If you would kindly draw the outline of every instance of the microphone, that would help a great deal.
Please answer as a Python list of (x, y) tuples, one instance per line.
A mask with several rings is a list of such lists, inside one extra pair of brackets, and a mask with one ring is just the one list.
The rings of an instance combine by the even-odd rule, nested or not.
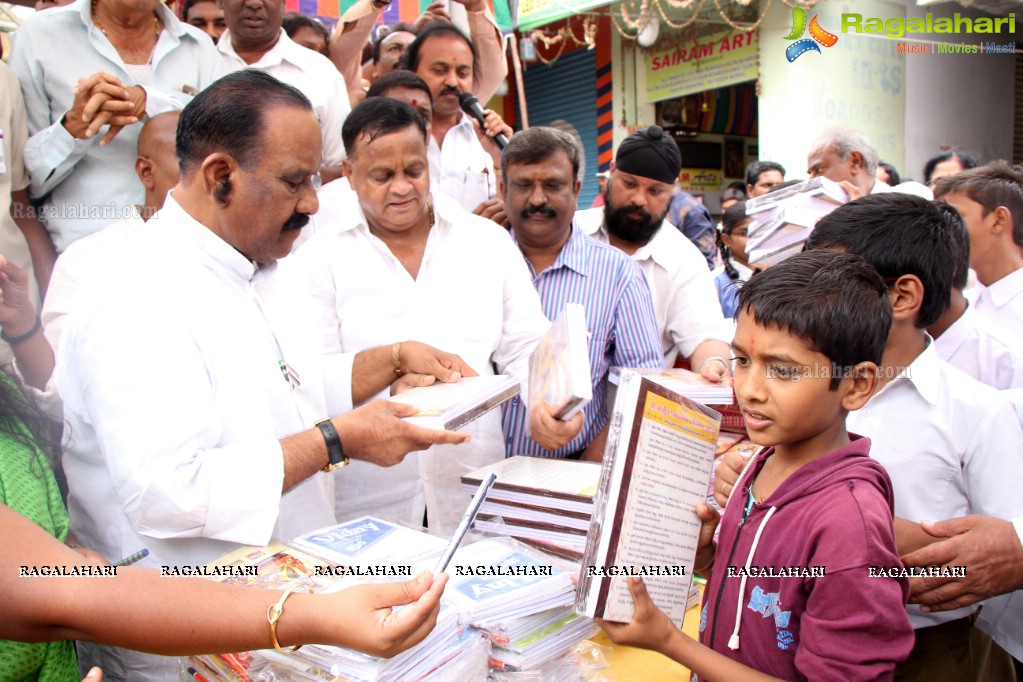
[[(485, 119), (484, 109), (474, 94), (467, 92), (462, 92), (459, 97), (460, 106), (463, 111), (478, 121), (483, 128)], [(499, 133), (492, 138), (503, 152), (510, 141), (503, 133)]]

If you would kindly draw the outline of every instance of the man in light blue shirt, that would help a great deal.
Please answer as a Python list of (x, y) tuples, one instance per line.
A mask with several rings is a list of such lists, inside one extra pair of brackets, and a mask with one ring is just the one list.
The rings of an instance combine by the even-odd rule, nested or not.
[(507, 456), (519, 454), (600, 461), (607, 433), (607, 377), (610, 366), (660, 368), (663, 360), (657, 325), (649, 288), (639, 267), (624, 252), (586, 236), (573, 222), (579, 189), (579, 150), (573, 137), (556, 129), (536, 127), (515, 135), (506, 149), (502, 160), (503, 178), (501, 189), (513, 236), (527, 260), (548, 319), (555, 320), (567, 302), (583, 304), (590, 336), (589, 349), (594, 400), (585, 408), (582, 431), (563, 446), (549, 451), (527, 432), (528, 409), (519, 398), (510, 401), (503, 415)]

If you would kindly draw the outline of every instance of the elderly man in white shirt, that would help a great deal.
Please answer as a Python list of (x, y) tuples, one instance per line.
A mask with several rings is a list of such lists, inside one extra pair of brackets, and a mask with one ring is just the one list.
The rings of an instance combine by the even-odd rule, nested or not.
[[(77, 0), (71, 4), (38, 13), (18, 27), (10, 62), (20, 81), (26, 105), (30, 137), (25, 148), (25, 164), (31, 177), (30, 193), (36, 197), (47, 197), (42, 208), (45, 221), (58, 253), (77, 239), (125, 217), (143, 200), (143, 188), (132, 170), (141, 117), (181, 108), (222, 73), (215, 48), (202, 32), (179, 21), (163, 3), (149, 0), (131, 8), (101, 0)], [(123, 124), (104, 129), (107, 122)]]
[[(352, 353), (394, 338), (414, 337), (458, 353), (477, 374), (506, 373), (526, 380), (529, 355), (549, 326), (521, 255), (500, 226), (468, 213), (447, 197), (431, 193), (423, 121), (408, 104), (388, 98), (371, 98), (356, 107), (345, 124), (344, 135), (349, 157), (344, 166), (353, 189), (343, 213), (349, 217), (322, 228), (288, 263), (289, 273), (303, 277), (317, 311), (318, 337), (325, 353)], [(336, 479), (336, 512), (340, 519), (367, 513), (418, 526), (426, 510), (431, 531), (451, 532), (464, 510), (460, 476), (505, 457), (499, 410), (492, 411), (466, 427), (474, 439), (469, 446), (439, 446), (407, 456), (400, 465), (386, 469), (359, 462)]]
[[(440, 442), (463, 442), (466, 435), (415, 428), (400, 419), (414, 410), (379, 400), (347, 413), (356, 391), (376, 391), (393, 382), (389, 348), (371, 349), (344, 364), (322, 361), (299, 312), (301, 298), (278, 288), (274, 261), (288, 253), (299, 231), (317, 206), (312, 180), (320, 161), (319, 128), (308, 102), (298, 91), (256, 70), (226, 76), (197, 97), (182, 114), (178, 144), (183, 177), (162, 208), (132, 242), (123, 266), (86, 284), (67, 320), (55, 380), (73, 436), (64, 455), (73, 532), (83, 542), (113, 560), (147, 547), (149, 566), (203, 564), (241, 543), (263, 545), (275, 537), (284, 540), (333, 522), (332, 478), (319, 472), (341, 468), (351, 456), (393, 466), (408, 452)], [(99, 664), (109, 679), (177, 679), (177, 661), (92, 645), (79, 650), (83, 665)], [(443, 375), (465, 369), (459, 358), (411, 343), (403, 359), (410, 371)]]
[(929, 200), (933, 198), (931, 190), (920, 183), (908, 181), (892, 187), (876, 178), (876, 171), (879, 159), (876, 147), (865, 134), (857, 130), (840, 128), (829, 131), (815, 141), (808, 155), (808, 173), (811, 178), (821, 176), (840, 184), (852, 200), (866, 195), (896, 192), (909, 194)]
[(322, 141), (323, 167), (320, 172), (325, 183), (340, 176), (340, 164), (345, 155), (340, 133), (342, 124), (350, 109), (348, 93), (344, 78), (329, 59), (297, 44), (288, 37), (282, 26), (285, 0), (221, 0), (220, 4), (223, 10), (228, 29), (216, 44), (223, 61), (223, 69), (227, 73), (246, 68), (261, 70), (298, 89), (310, 100), (320, 125)]

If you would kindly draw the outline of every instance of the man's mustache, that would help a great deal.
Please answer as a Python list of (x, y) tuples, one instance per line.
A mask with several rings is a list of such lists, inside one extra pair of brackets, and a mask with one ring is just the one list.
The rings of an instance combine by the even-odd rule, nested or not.
[(460, 89), (456, 87), (448, 86), (444, 86), (440, 92), (438, 96), (443, 96), (448, 94), (452, 94), (457, 97), (462, 94)]
[(649, 222), (652, 220), (652, 216), (649, 212), (637, 205), (629, 205), (615, 209), (618, 214), (623, 216), (632, 213), (639, 213), (639, 219), (645, 222)]
[(307, 214), (296, 212), (284, 223), (283, 230), (287, 230), (300, 229), (307, 225), (310, 219), (309, 213)]
[(528, 218), (534, 215), (540, 215), (549, 218), (555, 218), (557, 215), (557, 211), (548, 205), (544, 204), (544, 205), (528, 207), (522, 211), (522, 218)]

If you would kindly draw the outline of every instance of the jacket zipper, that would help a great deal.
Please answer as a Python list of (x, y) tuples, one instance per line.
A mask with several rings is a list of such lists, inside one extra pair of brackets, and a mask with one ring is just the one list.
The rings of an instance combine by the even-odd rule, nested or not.
[[(713, 650), (716, 634), (716, 624), (718, 615), (718, 611), (723, 595), (725, 584), (725, 578), (723, 577), (720, 583), (714, 606), (714, 618), (711, 624), (711, 634), (709, 644), (709, 648)], [(738, 545), (742, 530), (749, 515), (743, 515), (737, 527), (737, 533), (729, 555), (727, 564), (723, 567), (727, 573), (727, 566), (731, 565)]]

